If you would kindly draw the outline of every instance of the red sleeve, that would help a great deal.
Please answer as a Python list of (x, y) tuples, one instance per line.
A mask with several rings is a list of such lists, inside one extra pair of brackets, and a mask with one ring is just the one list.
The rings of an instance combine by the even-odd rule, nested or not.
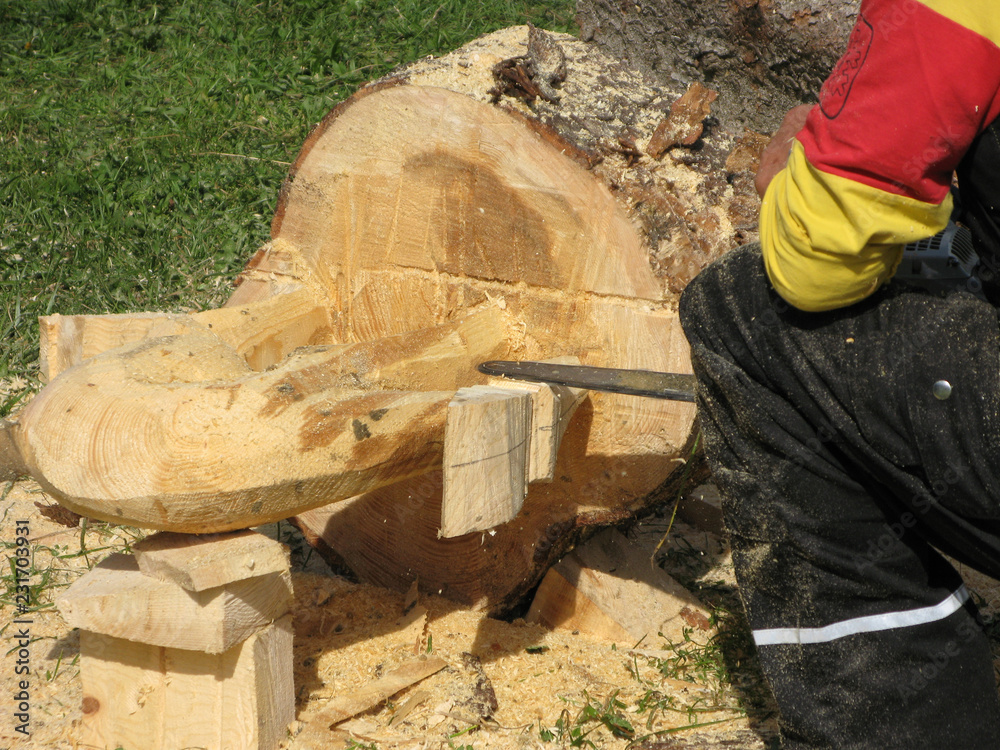
[(761, 204), (761, 245), (767, 273), (776, 290), (790, 303), (805, 310), (825, 310), (845, 306), (865, 298), (895, 273), (903, 244), (929, 236), (945, 226), (952, 206), (948, 192), (953, 170), (975, 137), (1000, 114), (1000, 11), (995, 0), (864, 0), (846, 52), (821, 90), (819, 105), (812, 110), (785, 167), (771, 182)]

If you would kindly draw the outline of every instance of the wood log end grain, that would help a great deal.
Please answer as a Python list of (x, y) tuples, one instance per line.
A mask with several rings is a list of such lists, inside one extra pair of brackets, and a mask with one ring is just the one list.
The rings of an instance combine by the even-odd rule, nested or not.
[[(429, 566), (428, 586), (501, 609), (537, 582), (541, 572), (586, 526), (619, 521), (655, 500), (655, 489), (675, 468), (669, 459), (689, 441), (695, 415), (691, 406), (602, 394), (584, 400), (559, 449), (551, 483), (535, 483), (525, 499), (525, 514), (487, 538), (475, 533), (440, 541), (440, 454), (448, 391), (482, 383), (474, 364), (512, 354), (537, 359), (569, 353), (587, 364), (671, 370), (688, 368), (686, 345), (672, 310), (685, 280), (733, 242), (727, 210), (734, 193), (718, 169), (732, 149), (730, 136), (708, 131), (682, 157), (654, 161), (633, 145), (647, 140), (679, 92), (653, 83), (570, 36), (536, 33), (522, 26), (479, 40), (443, 58), (410, 67), (338, 106), (309, 139), (284, 186), (270, 246), (252, 263), (227, 308), (198, 315), (198, 337), (227, 323), (233, 340), (211, 333), (238, 368), (227, 374), (181, 349), (189, 339), (175, 336), (169, 365), (148, 363), (160, 344), (144, 343), (118, 363), (130, 400), (116, 396), (113, 406), (139, 429), (136, 439), (100, 442), (60, 435), (32, 454), (67, 487), (66, 457), (95, 480), (98, 491), (65, 492), (70, 507), (96, 517), (80, 503), (100, 497), (105, 519), (133, 520), (119, 500), (137, 500), (146, 526), (204, 532), (255, 524), (359, 493), (349, 506), (366, 506), (364, 523), (348, 512), (327, 514), (315, 529), (359, 569), (390, 557), (395, 568), (371, 576), (395, 582)], [(243, 318), (271, 303), (280, 307), (300, 293), (314, 294), (329, 314), (326, 324), (308, 305), (282, 310), (274, 326), (308, 321), (294, 341), (311, 343), (316, 330), (344, 361), (366, 362), (324, 378), (313, 360), (265, 364), (293, 343), (246, 333)], [(493, 67), (501, 61), (534, 54), (535, 69), (559, 94), (528, 103), (505, 94), (492, 106)], [(59, 423), (100, 388), (85, 362), (76, 373), (78, 392), (58, 405)], [(419, 332), (444, 328), (477, 304), (496, 325), (472, 325), (437, 340)], [(601, 156), (584, 169), (556, 141)], [(407, 549), (380, 550), (377, 538), (408, 538)], [(363, 381), (344, 397), (327, 394), (353, 376)], [(375, 403), (391, 389), (409, 392), (408, 402)], [(134, 451), (123, 471), (109, 469), (122, 447)], [(541, 125), (532, 130), (502, 110), (504, 106)], [(146, 388), (155, 407), (135, 417)], [(136, 484), (131, 490), (114, 484), (130, 472)], [(344, 400), (365, 409), (347, 415)], [(246, 350), (262, 353), (252, 368)]]
[[(411, 64), (402, 74), (411, 85), (440, 86), (519, 114), (543, 137), (594, 173), (610, 190), (642, 235), (651, 269), (665, 289), (665, 300), (671, 300), (698, 270), (726, 250), (756, 239), (756, 219), (742, 205), (753, 206), (758, 199), (751, 183), (726, 181), (725, 161), (737, 142), (735, 133), (716, 127), (694, 139), (686, 154), (661, 161), (645, 154), (636, 144), (647, 144), (674, 102), (681, 98), (687, 87), (650, 76), (602, 51), (600, 47), (570, 36), (546, 32), (546, 38), (563, 53), (565, 74), (558, 87), (558, 102), (537, 98), (529, 104), (520, 91), (498, 92), (492, 71), (497, 64), (524, 63), (528, 58), (529, 28), (514, 27), (482, 37), (443, 57)], [(661, 262), (664, 256), (692, 253), (686, 268)], [(736, 206), (738, 225), (731, 220), (730, 206)], [(651, 203), (657, 204), (653, 211), (644, 209)]]

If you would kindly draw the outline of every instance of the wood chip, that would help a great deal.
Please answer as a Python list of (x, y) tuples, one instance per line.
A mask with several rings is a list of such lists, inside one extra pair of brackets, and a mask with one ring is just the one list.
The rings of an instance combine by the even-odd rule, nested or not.
[(323, 707), (309, 726), (331, 727), (358, 714), (371, 709), (398, 692), (436, 673), (448, 665), (444, 659), (432, 657), (425, 660), (416, 660), (405, 664), (382, 677), (346, 695), (333, 699)]
[(429, 699), (432, 695), (430, 691), (424, 690), (418, 691), (401, 706), (393, 715), (389, 722), (390, 725), (403, 721), (415, 709)]

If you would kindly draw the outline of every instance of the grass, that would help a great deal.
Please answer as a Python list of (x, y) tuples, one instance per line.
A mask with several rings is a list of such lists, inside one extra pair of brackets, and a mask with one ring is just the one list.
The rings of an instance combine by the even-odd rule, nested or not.
[[(144, 532), (133, 528), (82, 519), (79, 531), (74, 531), (72, 544), (67, 542), (47, 544), (37, 539), (28, 546), (27, 566), (19, 571), (16, 563), (18, 543), (14, 537), (0, 539), (0, 555), (4, 561), (0, 574), (0, 607), (22, 615), (28, 615), (53, 608), (55, 599), (59, 592), (70, 585), (82, 574), (112, 552), (130, 552), (132, 544), (142, 538)], [(0, 492), (0, 508), (14, 484), (7, 481)], [(9, 620), (0, 630), (1, 637), (10, 625)], [(70, 563), (77, 558), (83, 559), (83, 565)], [(40, 491), (35, 491), (41, 499), (45, 497)], [(58, 540), (65, 539), (64, 535), (57, 535)], [(5, 520), (8, 505), (1, 520)]]
[(614, 738), (630, 740), (635, 737), (635, 729), (623, 712), (628, 706), (618, 698), (619, 691), (614, 691), (602, 701), (593, 698), (585, 693), (577, 711), (563, 710), (552, 728), (539, 727), (539, 738), (546, 742), (555, 742), (564, 747), (587, 748), (599, 747), (590, 736), (598, 729), (606, 729)]
[[(553, 30), (572, 30), (572, 0), (221, 0), (138, 2), (120, 0), (8, 0), (0, 5), (0, 342), (0, 379), (32, 384), (36, 372), (38, 315), (203, 309), (227, 298), (230, 280), (266, 238), (280, 183), (309, 131), (325, 113), (364, 82), (422, 56), (446, 52), (487, 31), (528, 21)], [(0, 391), (0, 418), (15, 407), (16, 394)]]

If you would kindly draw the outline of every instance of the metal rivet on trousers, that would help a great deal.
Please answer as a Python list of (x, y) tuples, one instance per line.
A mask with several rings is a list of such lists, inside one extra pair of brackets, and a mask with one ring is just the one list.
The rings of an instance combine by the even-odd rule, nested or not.
[(932, 387), (933, 396), (939, 400), (945, 400), (949, 398), (952, 392), (952, 386), (947, 380), (939, 380), (934, 383)]

